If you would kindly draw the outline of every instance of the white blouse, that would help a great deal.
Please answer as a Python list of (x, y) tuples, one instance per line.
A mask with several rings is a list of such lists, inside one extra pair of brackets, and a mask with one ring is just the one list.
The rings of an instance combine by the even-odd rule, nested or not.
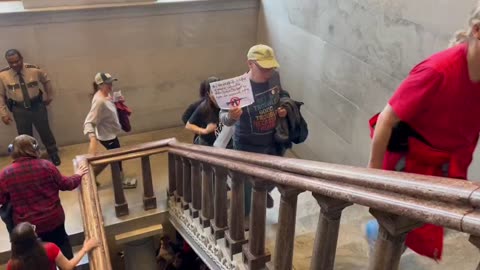
[(106, 141), (111, 140), (116, 138), (118, 134), (122, 131), (121, 126), (119, 122), (117, 110), (115, 105), (111, 97), (112, 96), (106, 97), (99, 91), (93, 96), (91, 108), (85, 120), (84, 125), (84, 134), (86, 135), (95, 134), (96, 138), (101, 141)]

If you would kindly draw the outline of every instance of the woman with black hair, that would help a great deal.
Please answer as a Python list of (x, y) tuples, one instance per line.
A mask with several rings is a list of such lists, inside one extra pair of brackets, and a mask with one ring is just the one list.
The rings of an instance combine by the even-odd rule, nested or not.
[(193, 132), (197, 136), (194, 142), (196, 144), (210, 146), (212, 147), (219, 132), (219, 114), (220, 110), (217, 104), (213, 95), (210, 90), (210, 83), (215, 82), (220, 80), (215, 77), (211, 77), (206, 80), (202, 82), (201, 87), (205, 92), (205, 98), (198, 106), (187, 121), (185, 128)]
[(38, 270), (55, 270), (57, 266), (64, 270), (73, 270), (85, 254), (99, 246), (98, 241), (94, 239), (90, 239), (85, 241), (81, 250), (70, 260), (67, 259), (60, 250), (58, 246), (53, 243), (43, 242), (39, 239), (35, 231), (36, 226), (26, 222), (22, 222), (13, 229), (11, 236), (11, 258), (7, 265), (7, 270), (29, 270), (33, 269)]
[[(188, 121), (194, 112), (197, 108), (208, 96), (209, 88), (209, 83), (207, 79), (200, 84), (199, 91), (199, 95), (200, 99), (189, 105), (185, 111), (182, 116), (182, 120), (185, 125)], [(215, 78), (213, 77), (212, 77), (210, 78)]]

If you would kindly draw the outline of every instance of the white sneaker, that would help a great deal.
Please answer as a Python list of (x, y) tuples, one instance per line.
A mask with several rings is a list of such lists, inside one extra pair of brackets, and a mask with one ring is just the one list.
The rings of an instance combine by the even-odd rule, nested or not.
[(123, 182), (122, 183), (124, 189), (132, 189), (137, 187), (137, 179), (135, 178), (126, 178), (128, 177), (124, 178)]

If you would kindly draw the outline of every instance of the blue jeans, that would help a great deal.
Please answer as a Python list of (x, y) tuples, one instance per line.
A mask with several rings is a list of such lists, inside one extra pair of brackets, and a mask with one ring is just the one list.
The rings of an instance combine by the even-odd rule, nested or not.
[[(275, 145), (263, 146), (259, 146), (240, 144), (234, 141), (233, 146), (235, 150), (250, 152), (255, 153), (272, 155), (277, 156), (282, 156), (281, 152)], [(252, 184), (248, 181), (244, 181), (244, 200), (245, 212), (245, 216), (249, 215), (251, 210), (252, 196)], [(269, 191), (273, 190), (273, 186)]]

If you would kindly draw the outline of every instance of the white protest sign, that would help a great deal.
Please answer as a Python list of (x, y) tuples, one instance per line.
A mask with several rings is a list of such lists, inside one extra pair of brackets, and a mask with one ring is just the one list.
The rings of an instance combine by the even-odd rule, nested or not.
[(250, 105), (254, 102), (254, 98), (250, 81), (248, 73), (243, 75), (233, 78), (211, 83), (210, 82), (211, 91), (213, 94), (219, 107), (222, 109), (229, 109), (233, 107), (244, 107)]

